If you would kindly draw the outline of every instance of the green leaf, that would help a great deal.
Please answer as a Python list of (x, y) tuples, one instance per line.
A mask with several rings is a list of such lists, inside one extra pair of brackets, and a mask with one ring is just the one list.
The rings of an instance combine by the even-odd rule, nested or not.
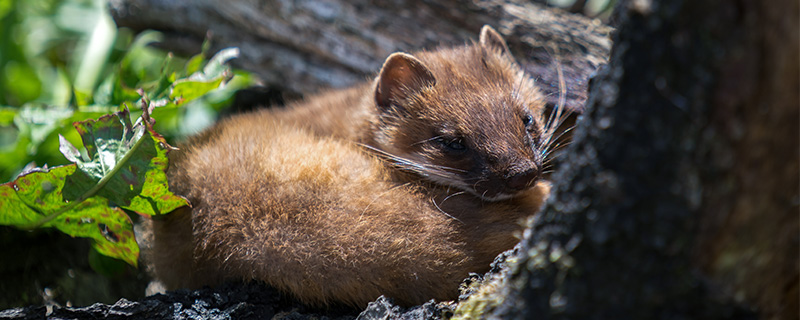
[(31, 143), (29, 146), (29, 151), (31, 154), (35, 153), (37, 146), (46, 139), (51, 132), (59, 128), (64, 121), (72, 116), (73, 110), (68, 108), (45, 106), (39, 106), (27, 104), (19, 109), (14, 119), (14, 123), (17, 127), (22, 135), (30, 137)]
[(238, 48), (228, 48), (222, 50), (209, 60), (208, 64), (204, 67), (202, 72), (196, 72), (186, 79), (180, 79), (175, 81), (168, 97), (174, 101), (176, 105), (180, 105), (188, 101), (193, 100), (221, 87), (224, 83), (231, 79), (233, 75), (227, 62), (232, 59), (238, 57), (239, 53)]
[(224, 79), (220, 77), (216, 79), (208, 82), (204, 81), (178, 80), (175, 84), (172, 89), (170, 96), (171, 99), (177, 99), (176, 104), (180, 105), (188, 101), (193, 100), (219, 87)]
[(88, 261), (91, 268), (96, 272), (107, 277), (117, 277), (123, 275), (128, 268), (125, 262), (118, 259), (115, 259), (100, 253), (96, 250), (90, 250), (88, 256)]
[[(133, 124), (126, 112), (102, 118), (106, 114), (119, 111), (122, 105), (136, 105), (145, 100), (156, 110), (131, 110), (133, 114), (148, 119), (151, 112), (159, 116), (158, 131), (179, 137), (212, 121), (220, 109), (229, 104), (236, 90), (252, 85), (257, 80), (251, 75), (241, 71), (234, 74), (226, 63), (239, 54), (237, 49), (225, 49), (210, 59), (210, 38), (203, 43), (202, 52), (188, 60), (163, 51), (152, 45), (163, 38), (158, 32), (144, 31), (135, 36), (127, 29), (116, 29), (102, 1), (43, 1), (0, 0), (0, 107), (0, 182), (17, 179), (0, 186), (0, 223), (22, 228), (49, 227), (56, 228), (73, 236), (91, 238), (96, 251), (135, 264), (138, 250), (133, 238), (128, 215), (132, 211), (144, 215), (164, 214), (188, 202), (168, 191), (166, 175), (168, 144), (153, 129), (149, 119)], [(50, 164), (51, 168), (34, 168), (38, 164)], [(71, 127), (74, 122), (80, 133)]]
[(98, 195), (110, 200), (113, 204), (143, 215), (156, 215), (165, 214), (189, 203), (185, 199), (168, 191), (166, 172), (168, 160), (167, 153), (171, 148), (161, 136), (153, 131), (148, 120), (149, 116), (146, 112), (135, 125), (131, 125), (128, 109), (96, 119), (73, 124), (82, 138), (85, 150), (85, 157), (65, 139), (61, 142), (61, 151), (69, 160), (77, 164), (80, 171), (68, 177), (67, 181), (77, 188), (65, 191), (65, 198), (70, 199), (78, 199), (83, 195), (77, 190), (87, 190), (102, 181), (107, 185), (97, 191)]
[(12, 8), (13, 5), (12, 0), (0, 0), (0, 19), (2, 19), (11, 12)]
[(89, 238), (93, 240), (93, 247), (102, 254), (121, 259), (136, 267), (139, 251), (133, 234), (131, 220), (121, 209), (110, 207), (107, 199), (100, 197), (89, 197), (79, 202), (71, 202), (63, 198), (62, 190), (72, 188), (66, 184), (67, 177), (76, 172), (76, 164), (50, 168), (39, 169), (20, 176), (17, 180), (0, 185), (0, 224), (22, 227), (28, 227), (38, 224), (54, 212), (58, 211), (59, 215), (41, 225), (43, 227), (54, 227), (70, 236)]
[(37, 98), (40, 94), (42, 90), (42, 83), (39, 79), (32, 66), (25, 62), (15, 61), (8, 61), (5, 65), (2, 73), (0, 77), (4, 77), (4, 79), (0, 78), (0, 82), (6, 86), (4, 94), (9, 94), (14, 95), (16, 100), (23, 103), (31, 101)]
[(188, 74), (192, 74), (199, 71), (202, 66), (205, 62), (205, 59), (203, 54), (202, 53), (194, 56), (187, 61), (185, 69)]
[(75, 103), (78, 106), (84, 106), (88, 105), (92, 103), (92, 95), (89, 93), (85, 92), (75, 89), (73, 92)]
[(6, 127), (0, 126), (0, 174), (2, 174), (1, 181), (7, 181), (19, 174), (20, 169), (24, 166), (28, 157), (27, 148), (30, 143), (30, 139), (27, 137), (20, 137), (17, 131), (12, 127)]
[[(74, 84), (76, 91), (91, 94), (102, 77), (102, 73), (113, 47), (117, 31), (116, 27), (109, 13), (99, 8), (100, 10), (90, 12), (97, 12), (97, 19), (90, 32), (91, 35), (81, 57), (74, 57), (79, 60), (78, 69), (75, 75)], [(80, 20), (72, 18), (70, 21)]]
[(5, 126), (9, 125), (13, 123), (13, 120), (19, 110), (17, 108), (0, 106), (0, 126)]
[(84, 143), (84, 152), (80, 151), (64, 138), (60, 136), (60, 149), (66, 158), (76, 164), (50, 168), (37, 168), (20, 176), (14, 181), (0, 185), (0, 224), (24, 228), (53, 227), (74, 237), (85, 237), (93, 240), (93, 246), (98, 252), (108, 256), (121, 259), (135, 266), (137, 262), (139, 250), (134, 238), (131, 220), (122, 208), (146, 215), (165, 214), (189, 203), (183, 198), (168, 191), (166, 174), (169, 146), (159, 134), (153, 131), (149, 108), (145, 107), (141, 117), (132, 125), (127, 108), (123, 111), (74, 124)]

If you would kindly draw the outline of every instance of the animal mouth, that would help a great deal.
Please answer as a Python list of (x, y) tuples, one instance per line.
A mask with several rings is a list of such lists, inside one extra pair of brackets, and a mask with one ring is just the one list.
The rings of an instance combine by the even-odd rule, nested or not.
[(493, 183), (487, 180), (483, 180), (476, 183), (471, 183), (455, 178), (447, 179), (443, 179), (437, 176), (427, 176), (428, 179), (440, 185), (457, 188), (478, 198), (484, 201), (491, 202), (501, 201), (510, 199), (523, 193), (533, 187), (538, 178), (532, 180), (523, 187), (519, 186), (515, 188), (510, 187), (506, 185), (500, 180)]
[(538, 173), (528, 175), (522, 180), (517, 179), (517, 181), (506, 179), (483, 180), (483, 181), (473, 184), (471, 190), (465, 190), (486, 201), (492, 202), (506, 200), (519, 195), (532, 188), (539, 179)]
[(530, 185), (524, 189), (514, 190), (508, 190), (507, 188), (503, 188), (499, 190), (495, 189), (495, 190), (490, 189), (480, 190), (475, 188), (471, 188), (467, 191), (472, 194), (485, 201), (492, 202), (507, 200), (519, 195), (523, 193), (529, 189), (533, 186), (535, 181), (532, 181)]

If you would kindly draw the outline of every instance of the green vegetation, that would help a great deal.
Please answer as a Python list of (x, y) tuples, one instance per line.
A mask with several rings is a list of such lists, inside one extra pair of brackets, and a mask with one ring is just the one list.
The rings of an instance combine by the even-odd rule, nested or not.
[(188, 59), (179, 58), (149, 46), (160, 39), (159, 33), (145, 32), (135, 36), (130, 30), (117, 29), (107, 11), (104, 1), (78, 0), (0, 0), (0, 182), (11, 181), (0, 186), (0, 224), (26, 229), (52, 227), (73, 236), (92, 239), (93, 247), (99, 253), (123, 260), (135, 266), (138, 258), (138, 247), (133, 236), (130, 214), (151, 215), (164, 214), (187, 203), (184, 199), (169, 192), (166, 183), (168, 140), (196, 132), (214, 121), (217, 111), (229, 103), (235, 90), (252, 85), (253, 77), (243, 72), (233, 72), (225, 63), (239, 54), (236, 48), (225, 49), (208, 59), (206, 55), (209, 45), (205, 44), (201, 53)]
[(102, 117), (97, 120), (89, 120), (75, 123), (75, 127), (83, 139), (85, 150), (80, 151), (62, 137), (62, 153), (75, 164), (39, 169), (24, 174), (14, 181), (0, 186), (0, 224), (25, 228), (54, 227), (72, 236), (91, 238), (95, 249), (102, 254), (123, 260), (132, 265), (137, 265), (139, 251), (133, 233), (131, 220), (122, 208), (143, 215), (165, 214), (188, 204), (186, 200), (168, 191), (166, 174), (168, 145), (164, 139), (152, 130), (146, 108), (142, 117), (132, 126), (127, 110)]

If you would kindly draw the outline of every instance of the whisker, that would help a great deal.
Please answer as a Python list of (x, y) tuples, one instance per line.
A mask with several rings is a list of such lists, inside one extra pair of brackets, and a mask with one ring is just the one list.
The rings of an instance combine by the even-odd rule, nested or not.
[(439, 205), (435, 202), (435, 199), (431, 198), (431, 201), (437, 209), (440, 212), (446, 216), (450, 218), (463, 224), (465, 224), (464, 222), (457, 218), (447, 213), (441, 209)]
[(557, 105), (553, 109), (548, 117), (545, 127), (546, 132), (545, 133), (547, 137), (543, 145), (548, 146), (553, 140), (553, 136), (557, 130), (564, 122), (568, 117), (568, 113), (562, 114), (566, 103), (566, 86), (563, 74), (563, 69), (560, 62), (556, 58), (556, 66), (559, 82), (559, 97)]
[(561, 138), (565, 134), (570, 131), (573, 127), (568, 128), (556, 135), (556, 133), (561, 126), (565, 123), (571, 113), (572, 112), (568, 112), (561, 115), (559, 119), (557, 119), (550, 124), (550, 126), (545, 128), (544, 136), (546, 137), (542, 145), (546, 146)]
[(563, 156), (566, 153), (562, 153), (560, 152), (558, 153), (548, 154), (544, 156), (546, 157), (544, 161), (543, 160), (543, 165), (547, 165), (555, 163), (553, 161)]
[(412, 146), (428, 142), (439, 138), (444, 137), (441, 135), (439, 135), (431, 138), (416, 142), (410, 145), (411, 146)]
[(543, 159), (547, 159), (547, 156), (555, 152), (563, 149), (570, 145), (573, 142), (569, 141), (568, 142), (560, 143), (556, 144), (552, 149), (544, 149), (547, 151), (543, 152), (542, 157)]
[(518, 77), (517, 82), (513, 88), (512, 94), (514, 97), (518, 97), (519, 93), (521, 92), (521, 88), (522, 84), (526, 78), (527, 76), (524, 72), (520, 72)]
[(467, 192), (465, 191), (461, 191), (449, 195), (443, 199), (441, 203), (443, 203), (450, 198), (455, 196), (464, 194)]
[(542, 154), (542, 158), (546, 160), (544, 161), (550, 161), (559, 156), (563, 153), (561, 153), (558, 152), (554, 153), (554, 150), (551, 150), (547, 152)]
[(575, 127), (573, 126), (571, 127), (566, 129), (553, 139), (550, 141), (548, 145), (545, 145), (545, 149), (546, 149), (551, 146), (550, 145), (556, 141), (557, 141), (564, 135), (572, 131)]
[(551, 154), (553, 153), (549, 153), (542, 156), (545, 160), (543, 161), (543, 165), (546, 164), (550, 164), (554, 163), (553, 161), (559, 158), (563, 153), (559, 153)]
[(390, 153), (362, 143), (357, 144), (375, 152), (379, 155), (390, 161), (397, 167), (425, 176), (433, 176), (441, 178), (445, 180), (452, 180), (454, 177), (446, 171), (467, 172), (456, 168), (435, 165), (418, 163), (412, 160), (397, 156)]
[(476, 182), (472, 184), (472, 189), (475, 190), (477, 189), (477, 185), (481, 182), (486, 181), (486, 179), (484, 178), (483, 178), (476, 180)]

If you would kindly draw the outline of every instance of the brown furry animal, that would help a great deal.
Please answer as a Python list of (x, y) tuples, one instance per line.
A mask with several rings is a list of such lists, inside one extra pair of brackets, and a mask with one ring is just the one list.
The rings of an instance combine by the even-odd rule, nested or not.
[(171, 288), (211, 285), (227, 280), (259, 280), (312, 304), (343, 303), (362, 307), (382, 294), (408, 306), (432, 299), (447, 300), (457, 296), (457, 285), (471, 272), (484, 272), (497, 254), (514, 246), (521, 219), (536, 213), (549, 193), (549, 185), (539, 179), (546, 137), (541, 96), (513, 60), (502, 37), (486, 25), (477, 44), (416, 54), (395, 53), (388, 58), (375, 81), (352, 89), (324, 94), (285, 109), (270, 109), (228, 118), (186, 143), (171, 158), (169, 173), (171, 190), (188, 197), (193, 206), (168, 215), (165, 219), (147, 222), (154, 239), (145, 257), (155, 277)]

